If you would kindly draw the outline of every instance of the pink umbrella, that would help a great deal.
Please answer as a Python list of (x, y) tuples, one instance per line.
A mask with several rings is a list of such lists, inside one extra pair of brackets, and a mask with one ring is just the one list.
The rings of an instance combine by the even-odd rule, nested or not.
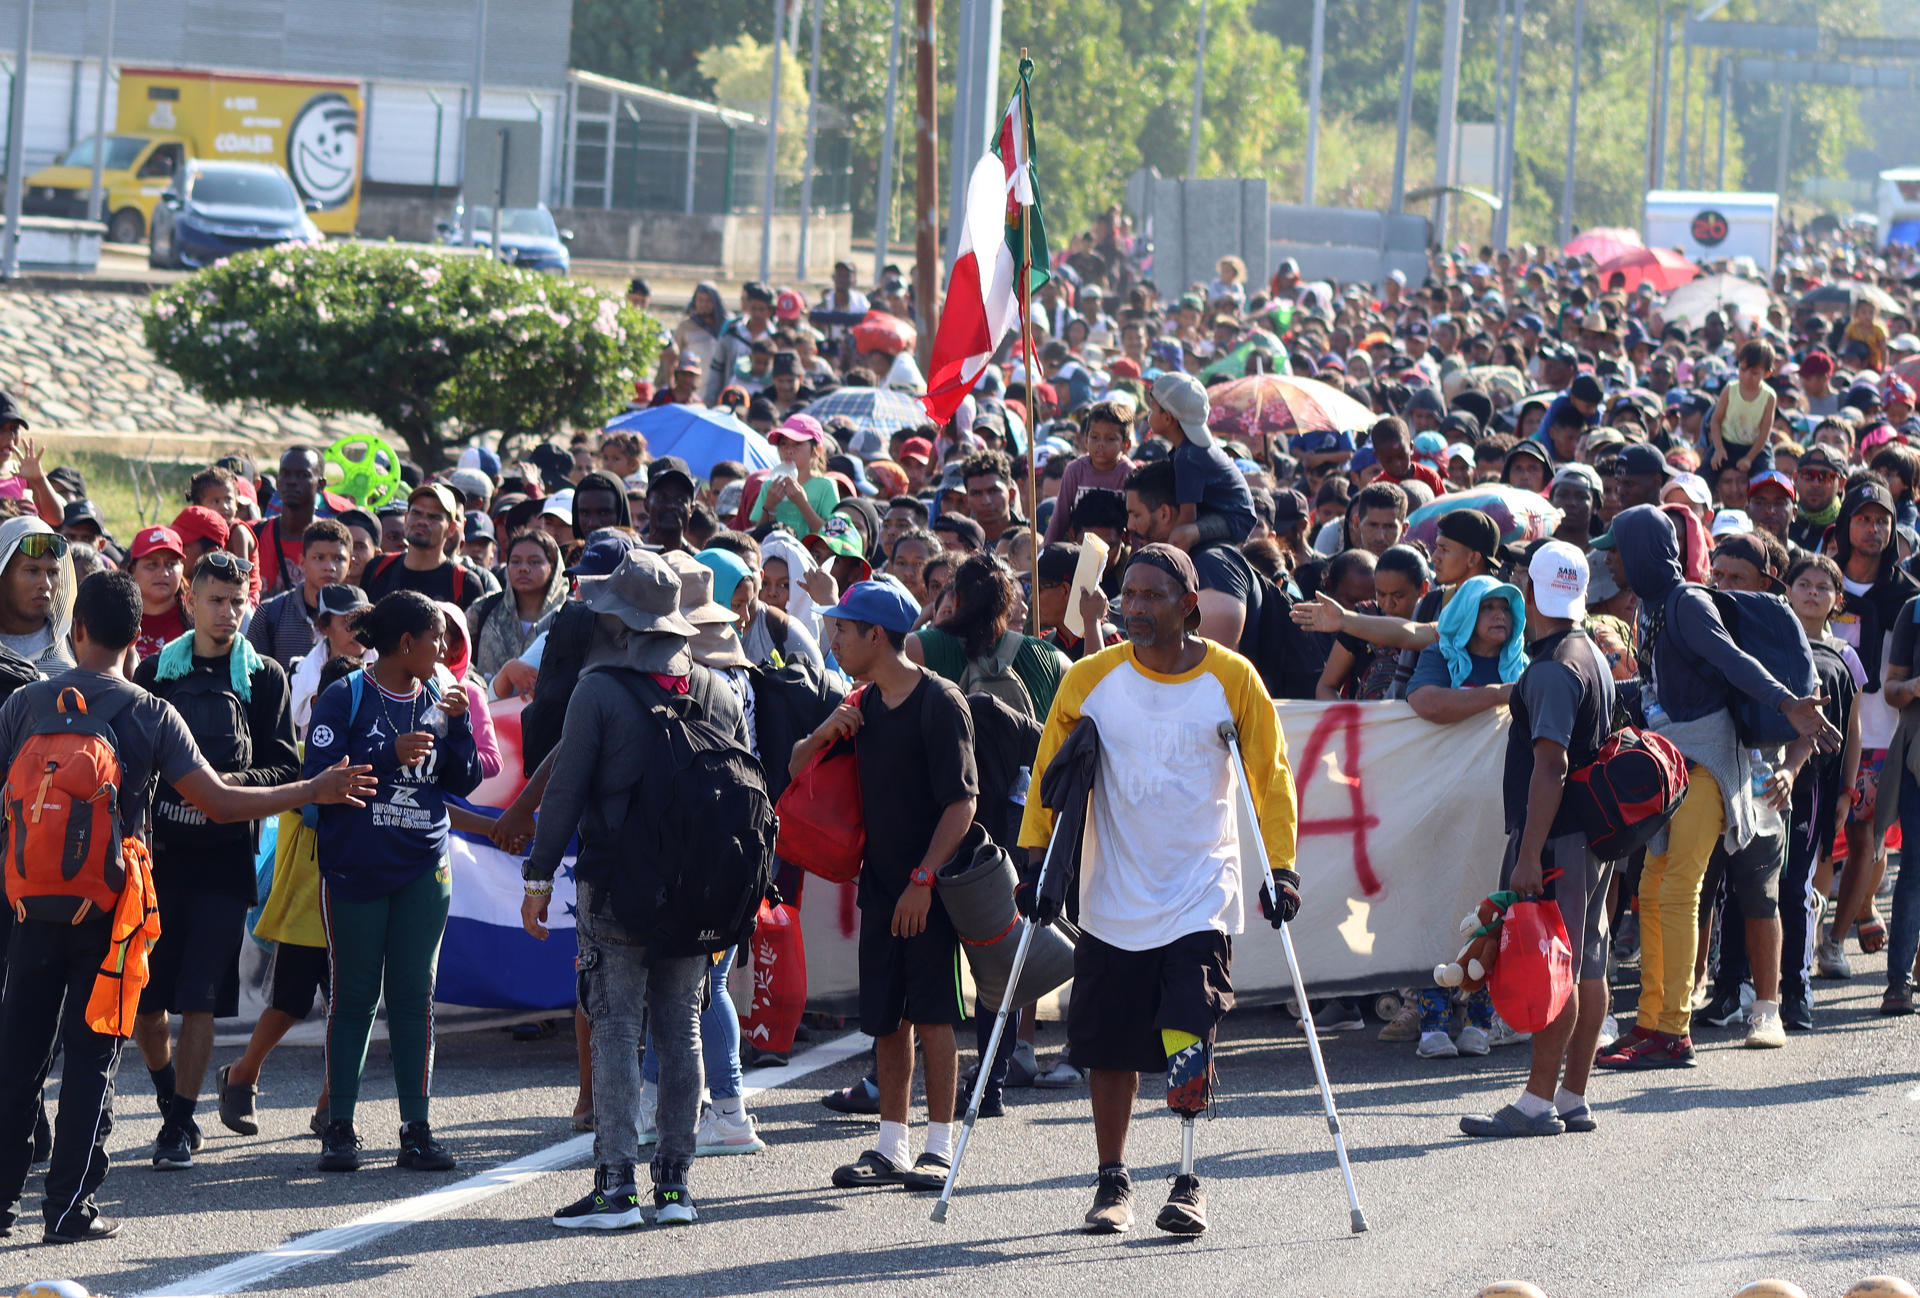
[(1658, 292), (1668, 292), (1696, 278), (1701, 270), (1681, 254), (1673, 250), (1641, 248), (1630, 250), (1602, 263), (1596, 272), (1603, 287), (1611, 286), (1611, 276), (1617, 272), (1625, 276), (1625, 290), (1632, 293), (1643, 282), (1651, 283)]
[(1591, 255), (1598, 262), (1605, 262), (1630, 250), (1643, 247), (1643, 241), (1636, 231), (1624, 228), (1596, 227), (1581, 232), (1564, 247), (1564, 255), (1572, 257)]

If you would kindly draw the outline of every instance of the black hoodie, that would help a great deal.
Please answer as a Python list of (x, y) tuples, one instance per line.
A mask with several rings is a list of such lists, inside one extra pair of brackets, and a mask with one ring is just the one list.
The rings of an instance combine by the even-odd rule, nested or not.
[[(1887, 640), (1906, 602), (1920, 592), (1920, 581), (1897, 564), (1897, 542), (1890, 533), (1888, 546), (1881, 552), (1878, 576), (1864, 595), (1846, 594), (1845, 611), (1859, 618), (1859, 639), (1856, 649), (1866, 674), (1865, 693), (1877, 693), (1881, 688), (1881, 671)], [(1892, 502), (1885, 489), (1863, 484), (1847, 493), (1834, 526), (1836, 560), (1845, 576), (1853, 549), (1849, 532), (1852, 516), (1867, 504), (1879, 505), (1894, 514)]]
[[(582, 490), (596, 488), (612, 492), (616, 503), (616, 520), (613, 525), (626, 528), (632, 528), (632, 517), (625, 484), (612, 473), (602, 470), (595, 470), (584, 475), (573, 487), (575, 499)], [(575, 533), (586, 540), (585, 533)]]

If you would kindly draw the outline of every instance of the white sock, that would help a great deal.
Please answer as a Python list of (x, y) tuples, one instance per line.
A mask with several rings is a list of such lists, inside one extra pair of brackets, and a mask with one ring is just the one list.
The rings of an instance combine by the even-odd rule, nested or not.
[(1546, 1115), (1554, 1109), (1553, 1101), (1535, 1096), (1529, 1091), (1524, 1090), (1515, 1102), (1515, 1107), (1528, 1118), (1536, 1118)]
[(742, 1099), (738, 1096), (727, 1098), (715, 1098), (712, 1102), (712, 1108), (716, 1113), (725, 1117), (737, 1119), (744, 1116), (744, 1108)]
[(875, 1149), (897, 1167), (910, 1167), (908, 1140), (908, 1128), (906, 1124), (881, 1120), (880, 1131)]
[(927, 1127), (926, 1154), (951, 1158), (953, 1143), (951, 1122), (929, 1122)]
[(1572, 1092), (1563, 1086), (1558, 1088), (1553, 1102), (1553, 1106), (1557, 1112), (1563, 1115), (1585, 1106), (1586, 1102), (1583, 1095)]

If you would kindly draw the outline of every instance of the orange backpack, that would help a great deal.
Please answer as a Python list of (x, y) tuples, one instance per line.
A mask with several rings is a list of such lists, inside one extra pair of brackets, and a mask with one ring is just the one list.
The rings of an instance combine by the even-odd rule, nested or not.
[(94, 910), (112, 913), (127, 882), (119, 801), (123, 772), (109, 718), (131, 701), (131, 695), (119, 698), (103, 713), (89, 715), (85, 698), (78, 690), (37, 683), (28, 687), (30, 719), (27, 735), (7, 772), (0, 798), (6, 819), (5, 892), (16, 917), (77, 924)]

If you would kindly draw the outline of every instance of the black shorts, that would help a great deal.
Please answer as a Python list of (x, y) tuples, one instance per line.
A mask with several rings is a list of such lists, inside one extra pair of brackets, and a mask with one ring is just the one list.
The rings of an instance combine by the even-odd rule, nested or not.
[(149, 979), (140, 999), (139, 1013), (146, 1014), (164, 1011), (175, 1013), (211, 1012), (216, 1017), (234, 1017), (239, 1011), (238, 957), (245, 934), (245, 919), (251, 903), (241, 898), (207, 893), (181, 893), (176, 891), (159, 899), (161, 934), (149, 956)]
[(303, 1021), (313, 1010), (317, 997), (324, 1002), (329, 983), (329, 953), (326, 948), (295, 945), (283, 942), (276, 944), (271, 962), (269, 1007)]
[(1141, 951), (1124, 950), (1083, 932), (1076, 946), (1073, 989), (1068, 1018), (1069, 1059), (1076, 1068), (1154, 1073), (1166, 1070), (1162, 1030), (1182, 1031), (1210, 1041), (1221, 1018), (1234, 1006), (1230, 977), (1231, 938), (1212, 929), (1187, 934), (1162, 947)]
[(967, 1016), (961, 988), (959, 940), (937, 893), (932, 902), (922, 934), (910, 939), (895, 938), (891, 933), (892, 905), (862, 908), (858, 950), (860, 1019), (862, 1031), (876, 1038), (892, 1035), (904, 1023), (923, 1025), (961, 1024)]

